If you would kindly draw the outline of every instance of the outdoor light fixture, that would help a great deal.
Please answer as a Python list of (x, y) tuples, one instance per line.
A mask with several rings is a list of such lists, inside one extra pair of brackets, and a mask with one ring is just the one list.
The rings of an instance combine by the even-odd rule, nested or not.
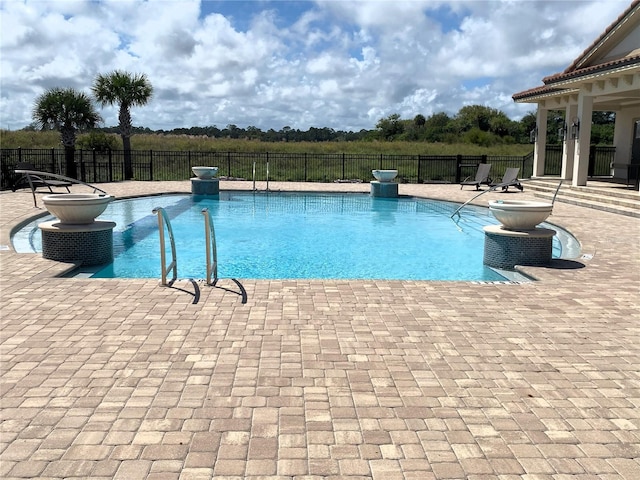
[(574, 139), (578, 139), (579, 137), (580, 123), (578, 118), (574, 118), (571, 128), (571, 138)]
[(530, 143), (535, 143), (536, 139), (537, 141), (537, 136), (538, 130), (536, 125), (530, 132)]
[(567, 125), (568, 124), (564, 123), (563, 124), (558, 130), (557, 134), (560, 141), (561, 142), (565, 140), (566, 139), (567, 129)]

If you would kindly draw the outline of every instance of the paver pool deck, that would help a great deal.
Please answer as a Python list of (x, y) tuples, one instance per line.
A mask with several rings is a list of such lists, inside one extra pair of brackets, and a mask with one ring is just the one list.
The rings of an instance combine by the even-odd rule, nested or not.
[[(570, 230), (582, 244), (581, 257), (525, 270), (539, 281), (523, 284), (361, 280), (240, 280), (247, 294), (244, 304), (235, 283), (223, 278), (215, 288), (199, 283), (200, 296), (194, 304), (195, 286), (181, 279), (172, 288), (160, 287), (157, 280), (56, 278), (69, 266), (43, 259), (39, 254), (15, 254), (9, 246), (10, 228), (36, 214), (30, 191), (0, 192), (1, 371), (0, 478), (180, 479), (305, 479), (640, 479), (640, 219), (556, 202), (550, 221)], [(116, 196), (191, 191), (188, 182), (125, 182), (100, 186)], [(400, 185), (400, 193), (465, 202), (476, 193), (455, 185)], [(271, 182), (270, 189), (368, 191), (369, 184), (307, 184)], [(534, 199), (525, 186), (525, 192), (491, 193), (479, 198), (482, 205), (492, 198)], [(221, 189), (249, 189), (249, 183), (222, 181)]]

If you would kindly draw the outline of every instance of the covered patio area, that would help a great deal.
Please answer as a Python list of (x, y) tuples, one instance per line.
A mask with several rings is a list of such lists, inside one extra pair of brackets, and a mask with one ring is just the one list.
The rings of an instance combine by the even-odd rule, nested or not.
[(589, 177), (592, 117), (595, 111), (615, 113), (614, 143), (615, 157), (610, 166), (611, 180), (632, 185), (638, 190), (640, 177), (640, 0), (632, 2), (627, 10), (564, 71), (544, 78), (544, 85), (514, 94), (513, 98), (517, 103), (537, 103), (536, 128), (531, 132), (534, 143), (534, 155), (533, 176), (545, 177), (545, 166), (548, 128), (551, 122), (550, 112), (559, 112), (558, 118), (564, 118), (558, 126), (558, 135), (562, 143), (562, 163), (560, 178), (571, 182), (571, 186), (585, 186)]

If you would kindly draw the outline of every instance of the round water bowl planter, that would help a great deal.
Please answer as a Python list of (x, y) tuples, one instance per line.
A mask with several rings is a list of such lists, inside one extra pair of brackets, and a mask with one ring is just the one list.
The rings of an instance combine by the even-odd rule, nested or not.
[(194, 166), (191, 171), (195, 174), (197, 178), (202, 179), (210, 179), (216, 176), (218, 171), (218, 167), (202, 166)]
[(397, 170), (393, 170), (389, 169), (388, 170), (380, 169), (371, 170), (373, 174), (374, 178), (380, 182), (390, 182), (397, 176), (398, 172)]
[(533, 230), (537, 225), (546, 220), (551, 213), (553, 205), (549, 203), (530, 201), (506, 200), (495, 200), (489, 202), (489, 208), (494, 217), (502, 224), (502, 228), (516, 231)]
[(94, 222), (96, 217), (103, 213), (107, 206), (113, 199), (111, 195), (89, 194), (57, 194), (53, 195), (45, 195), (42, 199), (47, 210), (53, 215), (63, 224), (79, 225), (84, 224), (90, 224)]

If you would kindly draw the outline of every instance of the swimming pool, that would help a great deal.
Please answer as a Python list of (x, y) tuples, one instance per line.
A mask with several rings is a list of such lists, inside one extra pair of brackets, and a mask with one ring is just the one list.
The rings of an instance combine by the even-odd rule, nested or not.
[[(219, 196), (167, 195), (114, 201), (98, 219), (116, 221), (114, 232), (114, 262), (87, 274), (96, 278), (160, 278), (158, 222), (152, 208), (163, 207), (170, 217), (175, 237), (179, 278), (205, 278), (206, 272), (204, 220), (200, 210), (208, 208), (215, 226), (218, 256), (218, 273), (220, 278), (284, 279), (307, 278), (330, 279), (373, 279), (503, 281), (506, 277), (483, 265), (484, 234), (482, 226), (498, 223), (486, 208), (467, 206), (456, 221), (449, 218), (459, 204), (412, 197), (382, 198), (361, 194), (255, 192), (221, 192)], [(43, 217), (14, 234), (13, 243), (17, 251), (41, 251), (41, 239), (37, 224), (51, 217)], [(562, 255), (562, 242), (554, 238), (554, 258)]]

